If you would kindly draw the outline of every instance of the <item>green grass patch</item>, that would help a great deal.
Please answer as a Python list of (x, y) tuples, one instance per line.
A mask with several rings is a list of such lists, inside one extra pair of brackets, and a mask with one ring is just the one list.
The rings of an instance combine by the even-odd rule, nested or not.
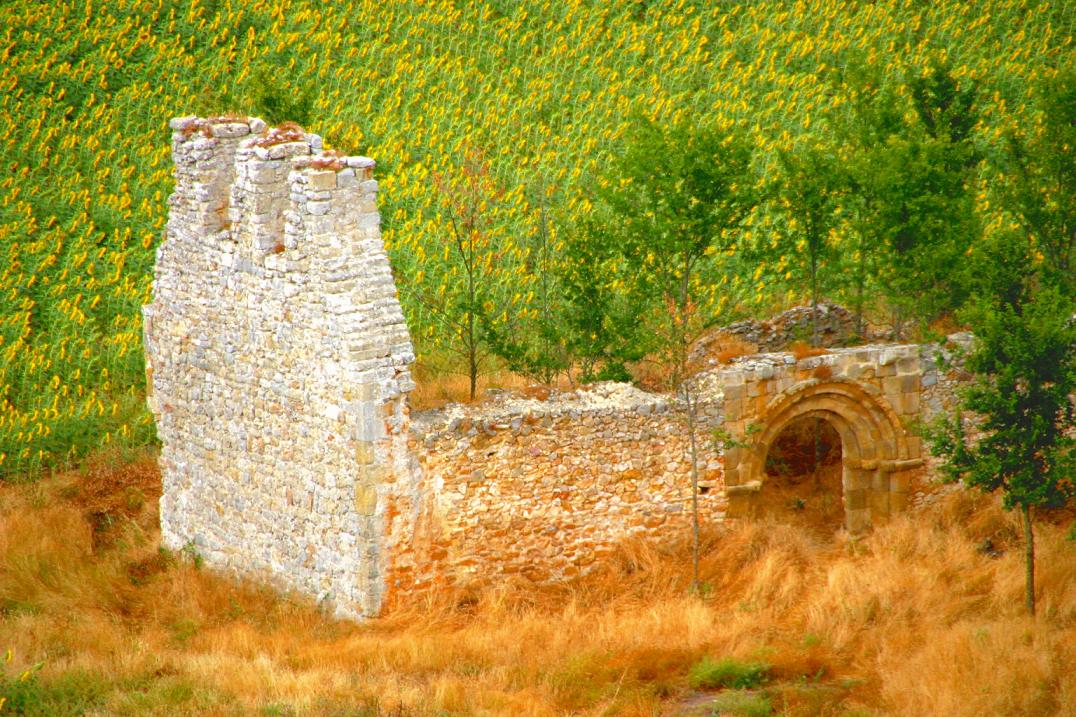
[(38, 674), (41, 664), (16, 674), (0, 673), (0, 714), (5, 716), (32, 717), (61, 717), (81, 715), (101, 704), (110, 689), (108, 681), (93, 673), (84, 671), (72, 671), (47, 679), (41, 679)]
[(706, 657), (692, 666), (689, 673), (690, 685), (696, 689), (719, 689), (724, 688), (745, 689), (758, 686), (767, 680), (771, 667), (765, 662), (744, 662), (729, 658), (717, 660)]
[(736, 717), (772, 717), (772, 706), (769, 698), (764, 695), (755, 694), (741, 691), (733, 691), (719, 694), (713, 702), (711, 714), (715, 717), (729, 715)]

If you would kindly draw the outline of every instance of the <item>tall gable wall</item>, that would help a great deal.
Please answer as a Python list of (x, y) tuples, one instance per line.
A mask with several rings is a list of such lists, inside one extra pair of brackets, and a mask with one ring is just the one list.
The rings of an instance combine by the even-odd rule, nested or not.
[(295, 130), (269, 131), (261, 120), (202, 120), (187, 118), (172, 121), (175, 186), (165, 240), (159, 248), (152, 303), (143, 310), (151, 407), (157, 419), (164, 489), (161, 505), (162, 541), (175, 550), (191, 544), (210, 564), (271, 577), (279, 584), (331, 600), (342, 614), (361, 615), (378, 611), (384, 592), (385, 549), (383, 505), (397, 475), (407, 475), (405, 394), (413, 387), (408, 368), (414, 357), (379, 230), (372, 159), (323, 157), (319, 138)]

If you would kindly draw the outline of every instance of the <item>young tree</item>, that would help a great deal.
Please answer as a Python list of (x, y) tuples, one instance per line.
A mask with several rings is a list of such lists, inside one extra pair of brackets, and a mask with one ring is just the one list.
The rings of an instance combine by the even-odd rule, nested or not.
[(715, 321), (723, 305), (711, 299), (710, 285), (721, 275), (724, 252), (738, 237), (742, 221), (755, 205), (750, 145), (740, 134), (684, 122), (666, 127), (641, 119), (624, 150), (595, 193), (596, 225), (588, 237), (604, 236), (609, 265), (614, 266), (616, 285), (631, 298), (626, 303), (641, 310), (634, 320), (659, 341), (655, 347), (669, 375), (669, 383), (680, 395), (686, 410), (693, 518), (693, 588), (697, 589), (699, 556), (697, 398), (690, 381), (689, 349), (700, 328)]
[(463, 362), (469, 381), (469, 397), (475, 399), (479, 376), (487, 370), (492, 352), (489, 336), (519, 307), (513, 297), (519, 294), (510, 278), (519, 274), (520, 251), (506, 227), (505, 214), (508, 203), (505, 191), (491, 174), (480, 151), (470, 150), (465, 155), (456, 175), (434, 177), (438, 192), (434, 218), (444, 243), (430, 249), (423, 248), (424, 261), (404, 286), (442, 330), (432, 338), (435, 350), (443, 349)]
[[(1042, 129), (1027, 140), (1009, 137), (1007, 168), (1014, 168), (1003, 196), (1010, 211), (1019, 218), (1020, 233), (1001, 234), (978, 255), (979, 296), (965, 315), (977, 339), (965, 365), (975, 378), (961, 397), (957, 417), (942, 422), (932, 435), (934, 452), (946, 458), (946, 474), (987, 491), (1002, 490), (1005, 508), (1020, 508), (1024, 524), (1026, 579), (1025, 600), (1028, 613), (1035, 613), (1033, 508), (1043, 506), (1057, 506), (1076, 496), (1073, 472), (1076, 467), (1076, 305), (1072, 272), (1073, 231), (1074, 123), (1076, 116), (1076, 74), (1070, 70), (1045, 83), (1041, 91)], [(967, 411), (979, 435), (969, 442), (959, 411)]]
[[(1002, 490), (1005, 509), (1019, 508), (1023, 518), (1026, 567), (1026, 608), (1031, 615), (1035, 613), (1033, 507), (1061, 505), (1076, 494), (1072, 471), (1076, 466), (1072, 432), (1076, 426), (1072, 396), (1076, 388), (1076, 323), (1072, 319), (1076, 304), (1055, 286), (1039, 288), (1025, 278), (1013, 276), (997, 297), (981, 301), (967, 316), (976, 336), (975, 346), (966, 359), (966, 367), (975, 377), (960, 399), (958, 415), (940, 424), (933, 437), (935, 453), (946, 458), (944, 470), (949, 477), (989, 492)], [(968, 442), (962, 413), (969, 412), (979, 438)]]
[(563, 287), (563, 244), (557, 237), (558, 226), (552, 209), (554, 194), (551, 186), (540, 173), (538, 179), (530, 188), (527, 199), (531, 229), (524, 241), (521, 282), (529, 287), (520, 307), (504, 321), (490, 327), (488, 334), (491, 349), (513, 371), (549, 385), (560, 374), (571, 376), (571, 368), (576, 356), (570, 340), (571, 333), (565, 327), (565, 299)]
[(875, 281), (893, 311), (895, 330), (899, 339), (904, 321), (910, 318), (925, 323), (957, 309), (968, 295), (963, 258), (980, 234), (974, 203), (973, 185), (980, 158), (972, 142), (971, 129), (976, 122), (972, 88), (959, 89), (948, 68), (936, 62), (923, 77), (915, 78), (908, 85), (912, 112), (905, 112), (898, 90), (866, 75), (855, 77), (862, 85), (853, 94), (852, 109), (841, 128), (850, 158), (847, 167), (848, 184), (854, 199), (851, 210), (861, 249), (856, 275), (857, 311), (861, 310), (863, 292), (869, 278)]
[(655, 347), (653, 336), (639, 318), (647, 313), (648, 297), (639, 292), (626, 290), (630, 286), (624, 282), (625, 265), (620, 248), (608, 239), (607, 228), (616, 222), (615, 217), (606, 206), (592, 207), (590, 215), (579, 218), (566, 239), (561, 262), (557, 265), (557, 279), (563, 293), (562, 311), (559, 318), (564, 331), (567, 350), (581, 370), (582, 380), (632, 380), (625, 363), (639, 361)]
[(973, 193), (981, 157), (971, 135), (978, 118), (975, 108), (975, 88), (971, 85), (959, 86), (948, 66), (935, 60), (925, 74), (911, 79), (907, 85), (917, 121), (908, 125), (892, 158), (896, 160), (895, 172), (888, 176), (890, 208), (885, 215), (890, 228), (889, 249), (893, 271), (883, 284), (890, 287), (890, 303), (903, 315), (925, 323), (958, 309), (968, 296), (965, 255), (981, 234)]
[(856, 335), (862, 338), (865, 333), (865, 315), (868, 290), (884, 260), (885, 232), (876, 217), (884, 203), (875, 186), (875, 152), (902, 131), (903, 115), (895, 87), (861, 61), (852, 61), (847, 66), (841, 83), (835, 90), (848, 99), (842, 110), (831, 115), (830, 120), (838, 144), (839, 178), (848, 191), (842, 208), (848, 219), (851, 240), (847, 257), (848, 268), (844, 273), (845, 285), (851, 292), (850, 300), (856, 317)]

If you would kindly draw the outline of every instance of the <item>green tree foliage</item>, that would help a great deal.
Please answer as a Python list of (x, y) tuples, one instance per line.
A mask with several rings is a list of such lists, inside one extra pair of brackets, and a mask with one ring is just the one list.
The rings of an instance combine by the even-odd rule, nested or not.
[(780, 152), (779, 159), (781, 172), (776, 185), (776, 202), (785, 219), (776, 235), (780, 240), (775, 244), (779, 254), (789, 258), (798, 278), (809, 285), (812, 310), (812, 346), (819, 344), (818, 309), (820, 293), (826, 284), (825, 272), (835, 263), (836, 249), (831, 236), (839, 220), (839, 209), (847, 191), (832, 151), (821, 147), (807, 147), (791, 152)]
[[(933, 434), (933, 450), (946, 459), (946, 475), (989, 492), (1002, 490), (1005, 508), (1019, 508), (1023, 516), (1026, 557), (1026, 607), (1030, 614), (1035, 612), (1033, 507), (1062, 505), (1076, 494), (1073, 472), (1076, 467), (1076, 403), (1076, 301), (1067, 267), (1071, 266), (1071, 217), (1058, 204), (1071, 203), (1071, 195), (1061, 199), (1056, 193), (1068, 172), (1055, 157), (1072, 159), (1071, 126), (1067, 133), (1063, 125), (1073, 117), (1072, 108), (1058, 98), (1073, 97), (1073, 76), (1070, 72), (1066, 84), (1054, 80), (1043, 87), (1044, 130), (1029, 143), (1011, 142), (1009, 161), (1023, 165), (1005, 192), (1013, 212), (1022, 219), (1020, 231), (1000, 233), (976, 263), (980, 273), (979, 294), (964, 314), (977, 339), (965, 363), (974, 380), (962, 394), (957, 415), (941, 423)], [(975, 428), (976, 437), (966, 435), (966, 423)]]
[(609, 172), (598, 181), (594, 195), (596, 210), (587, 241), (593, 243), (598, 234), (606, 247), (592, 251), (603, 252), (613, 274), (612, 287), (630, 299), (627, 303), (639, 313), (634, 321), (647, 327), (657, 343), (654, 347), (672, 372), (670, 382), (677, 386), (685, 376), (684, 362), (694, 326), (710, 324), (719, 317), (728, 303), (712, 291), (729, 269), (726, 253), (740, 237), (743, 221), (756, 204), (750, 145), (740, 133), (682, 123), (666, 126), (641, 118)]
[[(962, 260), (981, 233), (975, 207), (974, 184), (980, 159), (969, 134), (976, 121), (973, 89), (959, 88), (948, 68), (935, 62), (924, 76), (914, 78), (901, 89), (895, 83), (882, 81), (859, 69), (849, 74), (854, 87), (849, 112), (837, 123), (846, 142), (848, 187), (852, 198), (850, 210), (857, 239), (853, 276), (857, 308), (861, 313), (865, 288), (875, 282), (893, 313), (898, 339), (907, 318), (924, 324), (956, 310), (967, 297), (968, 280)], [(903, 99), (910, 94), (911, 108)]]
[(641, 360), (652, 346), (652, 338), (639, 320), (647, 301), (636, 293), (623, 291), (623, 281), (617, 277), (624, 267), (618, 248), (606, 239), (605, 228), (614, 221), (607, 207), (598, 207), (580, 221), (565, 243), (564, 252), (558, 271), (558, 277), (563, 293), (561, 323), (571, 355), (580, 368), (583, 380), (631, 380), (625, 363)]
[(876, 218), (884, 206), (884, 200), (875, 189), (874, 154), (900, 132), (903, 120), (898, 97), (892, 85), (858, 61), (850, 63), (835, 91), (848, 99), (843, 107), (832, 112), (830, 119), (838, 145), (842, 179), (848, 190), (848, 200), (844, 208), (847, 219), (849, 236), (843, 283), (856, 316), (856, 333), (860, 336), (864, 335), (864, 315), (867, 310), (868, 290), (881, 270), (886, 240), (885, 232)]
[(1008, 132), (1003, 176), (1008, 178), (1003, 190), (1005, 202), (1038, 254), (1042, 255), (1044, 271), (1070, 295), (1076, 293), (1076, 165), (1076, 64), (1069, 62), (1057, 76), (1041, 83), (1039, 101), (1042, 120), (1023, 136), (1014, 131)]

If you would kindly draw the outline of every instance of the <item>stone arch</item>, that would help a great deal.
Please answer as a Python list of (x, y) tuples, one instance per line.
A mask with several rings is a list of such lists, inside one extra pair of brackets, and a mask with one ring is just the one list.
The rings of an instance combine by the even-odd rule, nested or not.
[(759, 429), (750, 432), (745, 443), (726, 453), (726, 483), (730, 501), (730, 516), (739, 517), (754, 514), (757, 495), (765, 481), (765, 461), (770, 448), (783, 429), (796, 419), (807, 417), (819, 417), (830, 423), (840, 436), (842, 444), (842, 480), (846, 527), (852, 532), (858, 532), (904, 508), (906, 503), (910, 473), (922, 464), (917, 443), (911, 443), (897, 414), (875, 387), (848, 379), (812, 380), (801, 381), (766, 403), (753, 422)]

